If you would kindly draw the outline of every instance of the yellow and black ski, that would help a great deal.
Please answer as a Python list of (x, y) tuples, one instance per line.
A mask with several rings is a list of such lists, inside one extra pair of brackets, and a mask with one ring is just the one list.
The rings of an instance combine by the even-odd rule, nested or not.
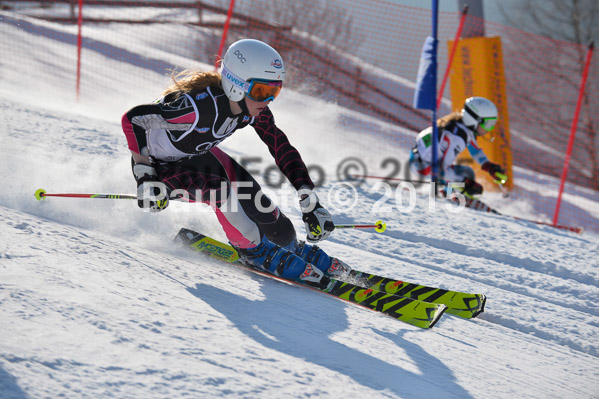
[(197, 251), (214, 258), (225, 261), (258, 274), (285, 282), (319, 291), (351, 303), (359, 305), (368, 309), (382, 313), (393, 318), (421, 328), (432, 328), (441, 317), (447, 308), (444, 304), (432, 303), (388, 293), (371, 288), (366, 288), (350, 283), (332, 279), (326, 288), (321, 289), (276, 276), (247, 264), (242, 261), (234, 248), (224, 243), (188, 229), (181, 229), (178, 234), (176, 240)]
[(448, 290), (440, 288), (426, 286), (414, 283), (396, 280), (368, 273), (353, 271), (352, 274), (354, 280), (360, 285), (383, 292), (419, 300), (432, 303), (445, 304), (448, 308), (446, 312), (467, 319), (474, 318), (483, 311), (486, 303), (486, 296), (482, 294), (477, 294)]

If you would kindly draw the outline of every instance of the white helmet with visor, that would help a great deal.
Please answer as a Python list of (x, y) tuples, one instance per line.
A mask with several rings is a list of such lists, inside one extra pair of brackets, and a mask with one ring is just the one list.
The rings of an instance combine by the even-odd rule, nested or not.
[(243, 39), (233, 43), (229, 48), (222, 59), (221, 76), (222, 85), (225, 93), (230, 100), (237, 102), (241, 101), (246, 94), (250, 99), (258, 102), (273, 101), (281, 90), (283, 81), (285, 77), (285, 66), (279, 53), (269, 45), (261, 41), (252, 39)]
[(463, 123), (477, 133), (477, 126), (482, 126), (485, 131), (489, 132), (493, 130), (497, 121), (498, 113), (496, 106), (493, 102), (483, 97), (470, 97), (465, 102), (462, 112), (462, 119)]

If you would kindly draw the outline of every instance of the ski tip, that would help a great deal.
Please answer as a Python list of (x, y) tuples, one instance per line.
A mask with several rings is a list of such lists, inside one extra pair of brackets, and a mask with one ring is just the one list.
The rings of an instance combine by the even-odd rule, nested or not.
[(430, 329), (434, 327), (441, 318), (448, 308), (447, 306), (443, 305), (444, 306), (440, 306), (435, 315), (435, 316), (428, 327), (428, 329)]
[(46, 190), (45, 192), (45, 190), (40, 188), (40, 189), (37, 190), (34, 195), (37, 200), (41, 200), (45, 199)]
[(473, 314), (471, 318), (476, 318), (479, 314), (484, 312), (485, 307), (486, 303), (486, 299), (487, 299), (485, 295), (481, 294), (481, 304), (479, 310), (474, 313)]
[(449, 309), (446, 305), (438, 304), (435, 308), (431, 308), (427, 310), (427, 318), (415, 318), (408, 320), (402, 320), (409, 324), (425, 329), (430, 329), (434, 327), (441, 318), (445, 312)]

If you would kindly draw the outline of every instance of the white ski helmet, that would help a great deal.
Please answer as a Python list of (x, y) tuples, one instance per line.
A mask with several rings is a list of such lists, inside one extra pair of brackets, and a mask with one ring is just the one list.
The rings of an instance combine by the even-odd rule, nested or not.
[(498, 113), (496, 106), (493, 102), (483, 97), (471, 97), (466, 99), (462, 113), (462, 122), (476, 132), (479, 124), (488, 132), (492, 131), (497, 121)]
[(278, 52), (270, 46), (262, 41), (251, 39), (242, 39), (231, 44), (223, 57), (221, 71), (221, 79), (223, 88), (225, 93), (230, 100), (237, 102), (242, 100), (245, 94), (249, 92), (251, 84), (250, 80), (255, 79), (266, 81), (273, 81), (282, 82), (285, 77), (285, 67), (282, 58)]

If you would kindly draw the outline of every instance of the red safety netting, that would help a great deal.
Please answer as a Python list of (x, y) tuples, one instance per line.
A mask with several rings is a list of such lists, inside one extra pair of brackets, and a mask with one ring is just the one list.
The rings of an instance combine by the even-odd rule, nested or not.
[[(412, 108), (413, 94), (422, 44), (431, 31), (431, 10), (403, 6), (381, 0), (303, 1), (237, 0), (235, 6), (226, 45), (246, 36), (267, 41), (282, 54), (289, 70), (286, 87), (334, 101), (342, 106), (404, 128), (407, 133), (395, 136), (381, 135), (377, 145), (382, 152), (386, 146), (385, 140), (393, 140), (406, 152), (396, 157), (406, 161), (415, 133), (430, 125), (430, 112)], [(538, 183), (557, 187), (561, 175), (587, 47), (554, 40), (490, 22), (470, 18), (464, 29), (463, 37), (483, 27), (487, 36), (500, 36), (502, 40), (509, 108), (513, 161), (517, 173), (538, 174)], [(118, 60), (109, 71), (101, 61), (81, 71), (82, 101), (91, 93), (101, 91), (103, 87), (85, 88), (86, 76), (92, 74), (109, 79), (128, 73), (124, 65), (128, 64), (142, 67), (149, 74), (169, 74), (170, 70), (188, 68), (190, 59), (214, 66), (230, 1), (117, 1), (85, 0), (83, 8), (83, 57), (88, 53), (101, 54), (106, 61)], [(570, 202), (562, 208), (560, 223), (581, 225), (599, 231), (599, 226), (589, 226), (588, 212), (598, 213), (597, 194), (599, 189), (599, 98), (595, 94), (599, 88), (599, 61), (597, 55), (592, 60), (568, 175), (566, 189), (589, 199), (583, 204)], [(73, 56), (73, 70), (56, 69), (56, 77), (71, 76), (75, 86), (76, 64), (71, 45), (77, 43), (78, 0), (46, 0), (42, 1), (2, 1), (2, 22), (38, 35), (45, 50), (20, 62), (41, 62), (52, 68), (52, 57)], [(447, 41), (454, 39), (461, 13), (442, 12), (439, 16), (439, 86), (446, 67), (448, 55)], [(538, 213), (553, 217), (556, 192), (546, 196), (536, 196)], [(3, 57), (10, 57), (16, 38), (2, 38), (0, 42)], [(438, 116), (452, 112), (447, 86)], [(519, 186), (517, 195), (525, 196), (536, 188)], [(59, 24), (61, 29), (48, 29), (46, 24)]]

